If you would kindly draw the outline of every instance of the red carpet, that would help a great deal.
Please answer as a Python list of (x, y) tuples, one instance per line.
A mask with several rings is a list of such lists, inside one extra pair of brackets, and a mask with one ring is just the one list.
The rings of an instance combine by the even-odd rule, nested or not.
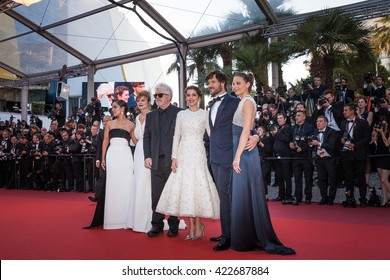
[(205, 259), (216, 260), (230, 259), (267, 260), (333, 260), (390, 259), (390, 208), (344, 209), (341, 205), (329, 206), (310, 205), (286, 206), (273, 202), (269, 203), (273, 224), (280, 240), (297, 251), (296, 256), (274, 256), (261, 251), (253, 252), (236, 252), (232, 250), (221, 252), (212, 251), (213, 243), (208, 240), (210, 236), (220, 235), (219, 221), (205, 220), (206, 239), (194, 241), (183, 241), (187, 233), (184, 229), (177, 238), (169, 238), (165, 235), (152, 239), (141, 233), (135, 233), (130, 230), (115, 230), (107, 231), (100, 228), (85, 231), (82, 227), (88, 225), (92, 217), (96, 205), (87, 199), (88, 194), (78, 193), (64, 193), (11, 190), (0, 189), (0, 216), (1, 220), (0, 239), (0, 260), (21, 260), (50, 259), (54, 260), (83, 259), (99, 260), (103, 259), (123, 260), (127, 259), (150, 260), (201, 260)]

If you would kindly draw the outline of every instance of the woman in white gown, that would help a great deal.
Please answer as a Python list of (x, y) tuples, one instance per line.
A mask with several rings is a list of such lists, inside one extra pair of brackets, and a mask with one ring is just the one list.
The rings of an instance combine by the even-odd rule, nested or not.
[(210, 174), (207, 164), (206, 153), (203, 140), (205, 131), (208, 130), (208, 113), (199, 108), (199, 102), (202, 96), (200, 89), (195, 86), (188, 86), (185, 91), (185, 96), (189, 109), (181, 111), (177, 115), (172, 152), (172, 172), (167, 181), (156, 209), (156, 212), (176, 216), (184, 216), (189, 217), (189, 232), (185, 240), (194, 240), (202, 238), (204, 231), (204, 226), (200, 218), (219, 218), (219, 199), (216, 187)]
[(137, 141), (134, 154), (134, 183), (132, 188), (130, 209), (129, 213), (130, 227), (134, 231), (147, 233), (151, 227), (152, 214), (151, 189), (151, 173), (150, 169), (145, 168), (144, 163), (143, 140), (144, 128), (146, 115), (150, 110), (151, 94), (147, 91), (142, 91), (137, 94), (136, 100), (138, 109), (139, 109), (140, 113), (136, 118), (136, 126), (134, 132), (135, 137)]
[(106, 170), (106, 192), (103, 229), (123, 229), (128, 228), (130, 224), (129, 219), (130, 193), (133, 182), (133, 158), (129, 144), (130, 138), (133, 132), (135, 125), (126, 119), (127, 105), (123, 100), (117, 100), (112, 103), (112, 113), (115, 119), (107, 123), (104, 133), (104, 137), (102, 147), (102, 160), (101, 162), (102, 168)]

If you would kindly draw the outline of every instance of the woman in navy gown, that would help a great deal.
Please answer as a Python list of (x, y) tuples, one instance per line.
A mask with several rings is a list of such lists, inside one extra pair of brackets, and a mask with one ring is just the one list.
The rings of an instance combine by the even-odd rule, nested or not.
[(234, 152), (232, 186), (232, 215), (231, 238), (231, 248), (238, 251), (264, 250), (268, 253), (273, 254), (290, 255), (296, 252), (292, 249), (284, 246), (279, 240), (275, 233), (270, 219), (261, 172), (260, 160), (257, 147), (250, 151), (245, 148), (250, 132), (253, 127), (256, 111), (256, 103), (250, 94), (254, 79), (252, 74), (238, 73), (233, 77), (233, 91), (241, 100), (233, 118), (233, 144)]

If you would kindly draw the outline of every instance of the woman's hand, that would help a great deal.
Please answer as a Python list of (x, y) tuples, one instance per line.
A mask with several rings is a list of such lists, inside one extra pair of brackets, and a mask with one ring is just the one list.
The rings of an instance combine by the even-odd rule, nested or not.
[(101, 166), (103, 170), (106, 170), (106, 164), (105, 160), (102, 160), (101, 162)]
[(240, 165), (239, 167), (240, 162), (241, 161), (236, 159), (234, 160), (232, 165), (235, 172), (239, 174), (241, 170)]
[(173, 173), (176, 173), (178, 165), (177, 163), (177, 159), (176, 158), (172, 158), (172, 162), (171, 167)]

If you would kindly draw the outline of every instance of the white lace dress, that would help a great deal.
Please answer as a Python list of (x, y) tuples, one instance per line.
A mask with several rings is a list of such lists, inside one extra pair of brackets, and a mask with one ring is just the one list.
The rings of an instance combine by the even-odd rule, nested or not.
[(219, 199), (216, 187), (208, 169), (205, 149), (203, 139), (206, 129), (208, 129), (208, 113), (200, 108), (197, 112), (193, 112), (187, 109), (178, 113), (177, 117), (173, 142), (172, 157), (177, 158), (178, 166), (176, 173), (172, 172), (165, 186), (156, 209), (157, 212), (169, 215), (178, 216), (214, 218), (219, 218)]

